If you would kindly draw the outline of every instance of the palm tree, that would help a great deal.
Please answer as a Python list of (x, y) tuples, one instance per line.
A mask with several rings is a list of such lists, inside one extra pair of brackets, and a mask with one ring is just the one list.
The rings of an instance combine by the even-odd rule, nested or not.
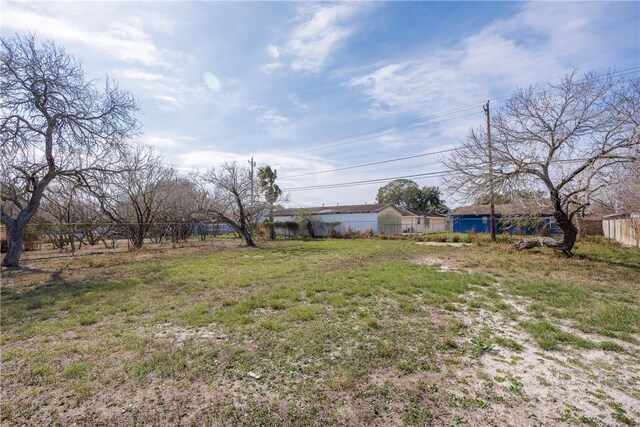
[(275, 230), (273, 226), (273, 208), (275, 203), (283, 192), (275, 182), (277, 178), (277, 171), (269, 166), (263, 166), (258, 169), (257, 175), (259, 179), (259, 185), (261, 190), (264, 194), (266, 199), (269, 204), (269, 216), (268, 220), (269, 236), (271, 240), (275, 240)]

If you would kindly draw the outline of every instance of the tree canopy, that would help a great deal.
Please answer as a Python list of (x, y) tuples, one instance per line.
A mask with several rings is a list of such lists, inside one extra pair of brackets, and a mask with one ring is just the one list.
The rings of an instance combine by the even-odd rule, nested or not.
[(64, 179), (85, 182), (90, 175), (114, 172), (118, 169), (122, 152), (130, 138), (138, 132), (138, 123), (134, 114), (139, 107), (131, 94), (118, 88), (111, 80), (107, 80), (102, 90), (97, 88), (95, 82), (86, 80), (80, 64), (62, 48), (49, 41), (38, 46), (33, 35), (0, 39), (0, 89), (2, 93), (0, 104), (0, 134), (2, 142), (0, 153), (2, 168), (2, 198), (1, 221), (8, 227), (10, 247), (1, 265), (12, 267), (18, 266), (22, 249), (25, 226), (37, 212), (46, 189), (52, 181)]
[(415, 181), (406, 179), (397, 179), (379, 188), (376, 199), (378, 203), (391, 203), (397, 206), (415, 211), (434, 213), (447, 213), (448, 209), (441, 198), (441, 192), (439, 188), (434, 186), (426, 187), (420, 187)]

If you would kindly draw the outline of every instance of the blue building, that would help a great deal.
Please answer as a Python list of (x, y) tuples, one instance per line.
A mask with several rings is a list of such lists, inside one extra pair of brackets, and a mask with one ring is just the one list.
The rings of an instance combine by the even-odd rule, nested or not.
[(192, 224), (192, 234), (197, 235), (217, 235), (230, 233), (234, 230), (227, 224), (223, 223), (206, 223), (198, 223)]
[[(562, 234), (562, 230), (557, 225), (553, 216), (554, 210), (549, 203), (528, 200), (516, 203), (504, 204), (496, 204), (494, 219), (496, 233), (517, 234), (529, 235), (534, 234), (539, 234), (545, 231), (551, 234)], [(451, 228), (452, 232), (465, 233), (473, 232), (480, 233), (490, 233), (490, 205), (475, 205), (458, 208), (450, 214)]]

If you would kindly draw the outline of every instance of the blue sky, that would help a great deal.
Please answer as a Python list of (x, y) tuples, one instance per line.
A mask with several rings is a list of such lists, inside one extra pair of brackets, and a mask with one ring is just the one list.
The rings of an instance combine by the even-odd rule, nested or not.
[[(203, 169), (231, 160), (245, 162), (253, 155), (259, 165), (270, 164), (279, 171), (281, 187), (286, 188), (425, 173), (443, 169), (437, 155), (363, 168), (286, 178), (290, 176), (452, 148), (472, 126), (484, 125), (483, 101), (494, 98), (493, 108), (499, 108), (499, 99), (519, 88), (555, 80), (575, 68), (582, 71), (630, 68), (640, 66), (640, 2), (379, 2), (319, 3), (303, 2), (2, 2), (2, 34), (36, 32), (38, 39), (52, 38), (81, 60), (89, 78), (113, 77), (141, 101), (142, 140), (163, 152), (167, 161), (184, 170)], [(379, 183), (364, 186), (290, 193), (290, 206), (374, 203)], [(474, 105), (478, 108), (434, 118), (415, 128), (351, 142), (340, 138)], [(416, 180), (420, 185), (438, 185), (438, 178)]]

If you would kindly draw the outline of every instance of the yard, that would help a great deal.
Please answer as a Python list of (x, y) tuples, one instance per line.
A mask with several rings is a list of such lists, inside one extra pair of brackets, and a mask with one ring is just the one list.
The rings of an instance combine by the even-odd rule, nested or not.
[(640, 249), (626, 249), (604, 242), (579, 244), (572, 260), (546, 250), (516, 253), (504, 243), (493, 246), (483, 243), (460, 247), (419, 245), (412, 241), (375, 239), (260, 242), (260, 249), (242, 247), (229, 238), (223, 245), (26, 261), (24, 270), (2, 272), (2, 425), (292, 425), (521, 425), (637, 425), (640, 416)]

